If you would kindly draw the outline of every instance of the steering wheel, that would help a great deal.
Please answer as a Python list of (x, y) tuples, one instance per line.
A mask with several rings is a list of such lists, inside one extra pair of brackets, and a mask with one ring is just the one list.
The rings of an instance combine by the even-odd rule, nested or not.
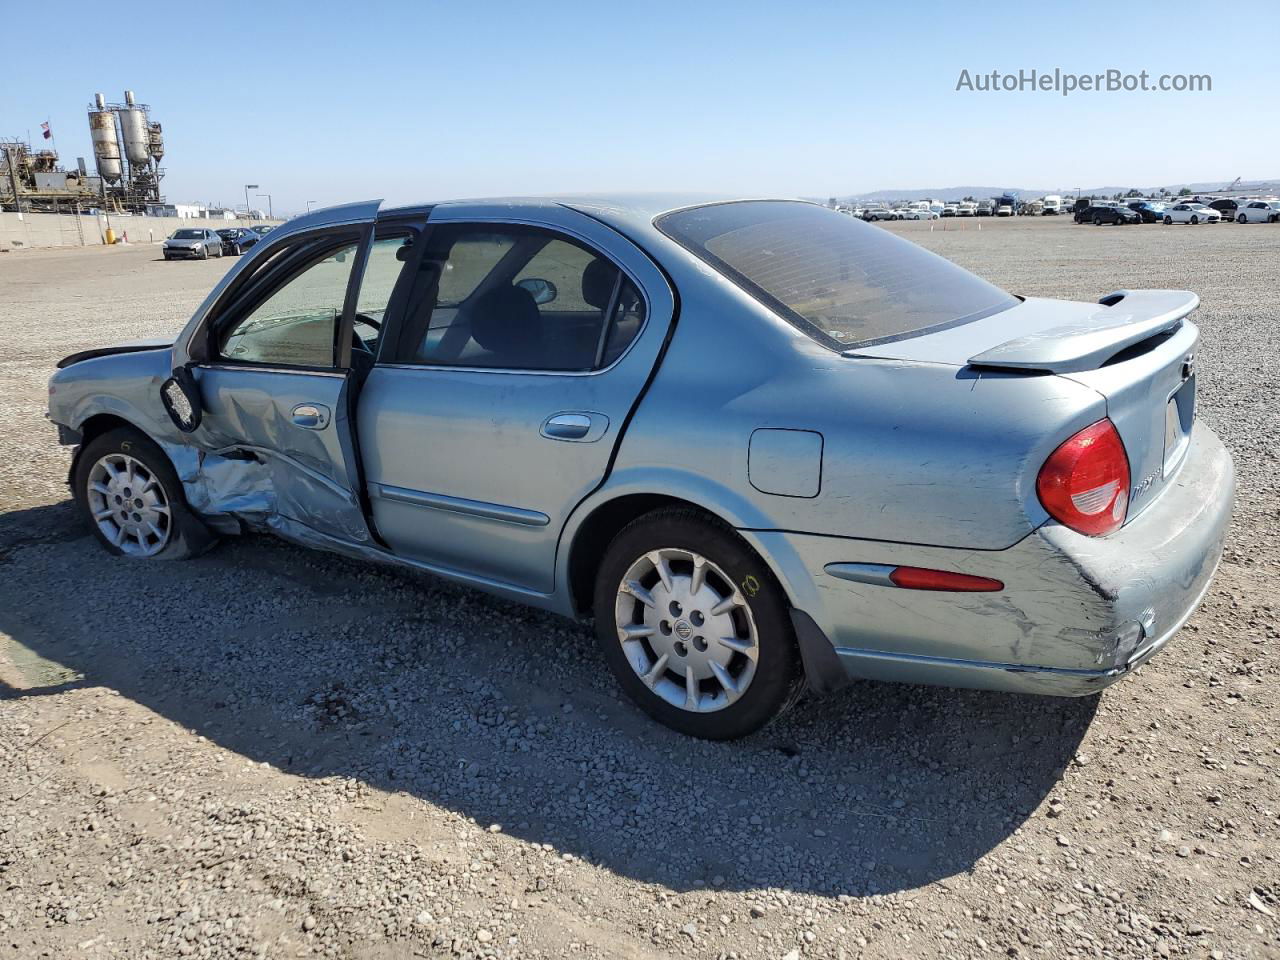
[[(375, 350), (355, 331), (354, 324), (351, 333), (353, 350), (359, 350), (371, 356), (375, 356)], [(380, 322), (364, 314), (357, 313), (354, 318), (356, 323), (365, 325), (372, 328), (380, 334), (382, 326)]]

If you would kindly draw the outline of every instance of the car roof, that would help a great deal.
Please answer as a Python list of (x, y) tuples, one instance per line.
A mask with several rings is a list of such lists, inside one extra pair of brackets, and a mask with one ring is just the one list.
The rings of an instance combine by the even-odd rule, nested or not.
[(816, 201), (785, 197), (695, 192), (656, 192), (633, 193), (572, 194), (461, 199), (380, 208), (379, 217), (409, 214), (434, 208), (459, 206), (512, 209), (533, 212), (559, 206), (573, 209), (620, 228), (649, 226), (657, 217), (676, 210), (709, 204), (754, 200), (788, 200), (811, 203)]
[(362, 222), (375, 218), (382, 220), (406, 216), (425, 215), (428, 211), (449, 208), (465, 208), (485, 217), (528, 216), (557, 209), (570, 208), (600, 221), (624, 234), (653, 237), (659, 233), (653, 221), (663, 214), (695, 206), (753, 200), (786, 201), (814, 204), (818, 201), (800, 198), (685, 192), (659, 193), (613, 193), (459, 199), (412, 204), (384, 206), (381, 200), (368, 200), (315, 209), (272, 228), (272, 233), (286, 237), (316, 229)]

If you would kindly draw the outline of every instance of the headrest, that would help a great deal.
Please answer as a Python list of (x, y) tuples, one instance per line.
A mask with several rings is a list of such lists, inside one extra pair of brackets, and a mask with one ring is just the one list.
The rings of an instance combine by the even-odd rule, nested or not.
[(619, 271), (607, 260), (596, 258), (588, 265), (582, 276), (582, 294), (584, 301), (600, 310), (607, 308)]
[(500, 354), (528, 353), (538, 349), (542, 342), (542, 318), (532, 294), (522, 288), (510, 285), (496, 287), (482, 295), (468, 310), (471, 321), (471, 336), (483, 349)]

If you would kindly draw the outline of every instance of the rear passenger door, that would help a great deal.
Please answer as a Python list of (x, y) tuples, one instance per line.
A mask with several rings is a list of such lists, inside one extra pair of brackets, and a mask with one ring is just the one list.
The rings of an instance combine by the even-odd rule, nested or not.
[(374, 523), (381, 537), (399, 554), (450, 572), (532, 592), (551, 593), (559, 535), (571, 510), (604, 479), (625, 423), (652, 370), (671, 322), (675, 300), (662, 274), (641, 250), (594, 219), (551, 203), (529, 217), (511, 218), (509, 209), (451, 203), (434, 209), (412, 267), (417, 273), (408, 298), (384, 334), (381, 352), (359, 400), (358, 431)]

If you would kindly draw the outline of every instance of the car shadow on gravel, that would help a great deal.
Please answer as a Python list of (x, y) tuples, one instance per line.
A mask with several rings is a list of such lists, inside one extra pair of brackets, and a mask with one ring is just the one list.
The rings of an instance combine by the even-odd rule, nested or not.
[[(807, 701), (757, 736), (733, 744), (693, 741), (655, 725), (627, 702), (609, 677), (589, 628), (433, 579), (309, 552), (267, 538), (241, 537), (190, 563), (148, 563), (108, 557), (81, 528), (65, 503), (0, 515), (0, 628), (25, 655), (84, 678), (77, 685), (106, 686), (241, 756), (305, 778), (349, 777), (389, 793), (409, 795), (639, 880), (678, 890), (776, 888), (830, 895), (866, 895), (911, 889), (965, 871), (1010, 835), (1048, 798), (1073, 758), (1097, 708), (1097, 696), (1077, 701), (861, 682), (825, 700)], [(3, 699), (41, 693), (37, 677), (11, 691)]]

